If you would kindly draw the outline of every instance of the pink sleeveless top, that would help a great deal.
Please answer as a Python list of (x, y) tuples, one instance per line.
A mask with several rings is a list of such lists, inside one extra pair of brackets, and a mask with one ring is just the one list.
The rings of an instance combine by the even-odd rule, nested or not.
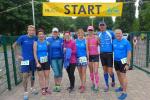
[(98, 42), (95, 36), (93, 34), (92, 37), (87, 36), (89, 37), (87, 39), (88, 45), (89, 55), (98, 55), (99, 54), (98, 51)]

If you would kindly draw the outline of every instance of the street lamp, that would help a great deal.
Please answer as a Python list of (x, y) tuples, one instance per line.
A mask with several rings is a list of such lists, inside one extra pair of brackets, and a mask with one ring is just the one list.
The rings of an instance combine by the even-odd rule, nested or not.
[(33, 23), (34, 27), (35, 25), (35, 19), (34, 6), (34, 0), (32, 0), (32, 11)]

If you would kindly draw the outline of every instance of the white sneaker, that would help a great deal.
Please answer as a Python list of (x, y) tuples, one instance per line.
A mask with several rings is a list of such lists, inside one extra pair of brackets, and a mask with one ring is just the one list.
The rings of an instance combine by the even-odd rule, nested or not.
[(31, 90), (30, 88), (31, 94), (36, 95), (38, 94), (38, 92), (35, 88), (31, 88)]

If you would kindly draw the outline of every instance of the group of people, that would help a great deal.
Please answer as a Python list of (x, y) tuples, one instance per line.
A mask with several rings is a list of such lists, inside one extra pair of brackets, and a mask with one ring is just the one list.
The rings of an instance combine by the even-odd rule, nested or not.
[[(77, 34), (77, 39), (73, 39), (69, 31), (64, 32), (64, 38), (59, 37), (59, 31), (56, 27), (52, 29), (52, 36), (47, 38), (45, 32), (42, 28), (36, 31), (35, 26), (31, 25), (27, 26), (27, 34), (20, 36), (17, 40), (13, 45), (13, 46), (17, 59), (21, 61), (21, 72), (23, 75), (24, 99), (24, 100), (28, 100), (28, 80), (30, 77), (31, 83), (31, 93), (38, 94), (34, 87), (35, 75), (35, 70), (37, 71), (39, 84), (40, 86), (42, 95), (51, 94), (52, 91), (50, 90), (49, 85), (50, 68), (52, 68), (54, 75), (54, 81), (55, 85), (53, 88), (53, 92), (61, 92), (61, 85), (63, 74), (63, 66), (66, 70), (70, 83), (69, 87), (66, 89), (70, 92), (74, 91), (75, 85), (75, 77), (74, 73), (77, 66), (79, 74), (80, 80), (79, 90), (80, 88), (80, 93), (84, 93), (86, 89), (86, 71), (88, 66), (89, 68), (91, 84), (91, 90), (97, 93), (99, 90), (99, 74), (98, 70), (99, 66), (99, 61), (100, 59), (102, 64), (104, 73), (105, 87), (104, 92), (108, 92), (110, 87), (109, 80), (109, 76), (111, 79), (111, 86), (115, 88), (115, 78), (113, 70), (113, 66), (114, 66), (117, 74), (120, 85), (120, 87), (114, 90), (117, 92), (121, 92), (121, 95), (117, 98), (122, 100), (127, 97), (127, 81), (126, 72), (128, 69), (130, 63), (131, 53), (131, 46), (128, 40), (124, 39), (121, 29), (117, 29), (114, 31), (106, 30), (107, 26), (105, 22), (99, 22), (99, 27), (100, 31), (95, 35), (93, 26), (88, 26), (87, 31), (88, 34), (85, 38), (85, 33), (83, 29), (78, 29)], [(19, 53), (18, 46), (22, 47), (21, 48), (21, 54)]]

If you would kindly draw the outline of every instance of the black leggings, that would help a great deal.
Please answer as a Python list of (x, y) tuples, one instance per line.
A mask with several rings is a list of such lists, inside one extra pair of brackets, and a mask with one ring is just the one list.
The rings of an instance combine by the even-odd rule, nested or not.
[(70, 87), (74, 88), (75, 82), (75, 78), (74, 71), (75, 73), (76, 64), (70, 64), (68, 68), (66, 69), (67, 71), (70, 83)]

